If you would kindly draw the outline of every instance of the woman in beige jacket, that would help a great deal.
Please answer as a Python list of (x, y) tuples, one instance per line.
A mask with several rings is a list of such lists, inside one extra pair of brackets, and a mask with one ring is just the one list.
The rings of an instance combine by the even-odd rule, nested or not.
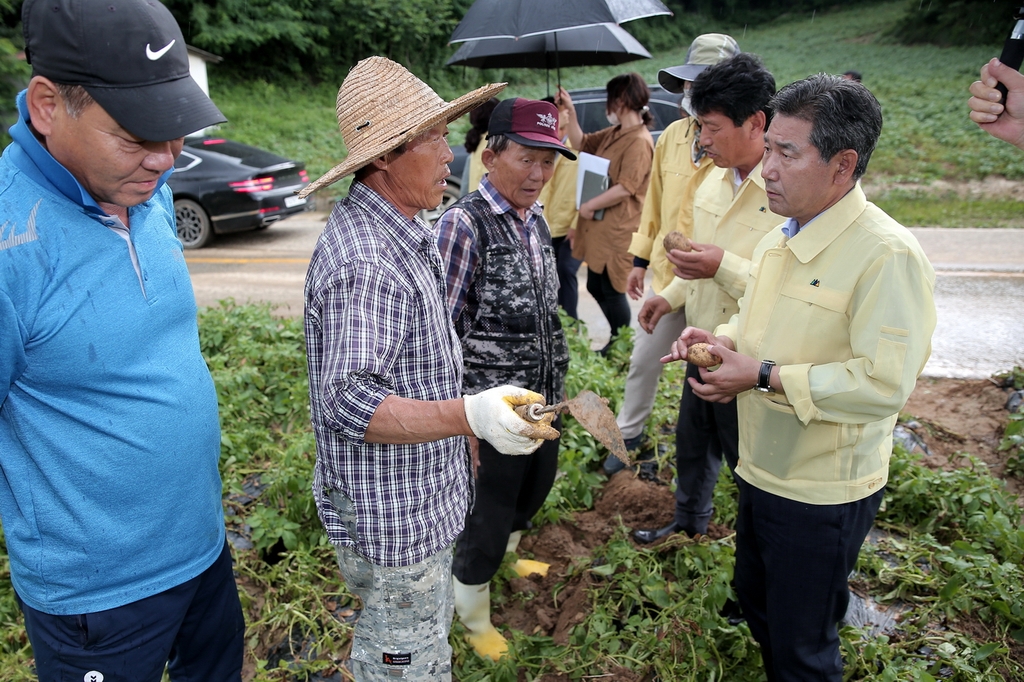
[[(571, 96), (560, 88), (558, 105), (568, 113), (568, 135), (573, 148), (609, 159), (609, 189), (580, 205), (577, 229), (568, 235), (573, 247), (573, 256), (586, 261), (588, 270), (587, 289), (596, 300), (609, 323), (613, 340), (620, 328), (630, 324), (631, 311), (625, 294), (627, 279), (632, 267), (632, 257), (628, 252), (632, 235), (638, 227), (651, 172), (654, 144), (647, 126), (652, 119), (647, 106), (651, 92), (638, 73), (627, 73), (615, 77), (607, 83), (607, 114), (611, 127), (586, 135), (580, 128)], [(593, 217), (601, 208), (605, 212), (599, 221)]]

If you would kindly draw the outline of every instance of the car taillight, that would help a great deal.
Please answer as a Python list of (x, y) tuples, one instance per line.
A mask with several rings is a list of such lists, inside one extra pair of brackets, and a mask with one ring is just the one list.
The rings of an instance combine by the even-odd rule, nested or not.
[(228, 184), (234, 191), (242, 193), (248, 193), (264, 191), (268, 191), (272, 189), (274, 184), (274, 177), (268, 176), (241, 181), (229, 182)]
[(203, 145), (206, 146), (213, 145), (222, 144), (227, 141), (223, 139), (216, 138), (214, 139), (207, 139), (203, 141)]
[(305, 182), (309, 182), (307, 170), (300, 170), (299, 173), (300, 180), (305, 183)]
[(262, 215), (269, 213), (276, 212), (281, 210), (279, 206), (273, 206), (271, 207), (259, 208), (259, 214)]

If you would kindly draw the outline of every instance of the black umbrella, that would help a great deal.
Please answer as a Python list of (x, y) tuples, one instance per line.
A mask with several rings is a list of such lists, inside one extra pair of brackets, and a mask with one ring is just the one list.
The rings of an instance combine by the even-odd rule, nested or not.
[(463, 42), (469, 40), (489, 38), (520, 38), (575, 27), (612, 23), (617, 24), (645, 17), (672, 14), (660, 0), (476, 0), (452, 34), (450, 42)]
[(469, 66), (482, 69), (493, 68), (551, 68), (579, 66), (614, 65), (651, 57), (650, 53), (631, 35), (616, 24), (602, 24), (525, 37), (520, 39), (500, 38), (466, 41), (445, 64), (452, 66)]

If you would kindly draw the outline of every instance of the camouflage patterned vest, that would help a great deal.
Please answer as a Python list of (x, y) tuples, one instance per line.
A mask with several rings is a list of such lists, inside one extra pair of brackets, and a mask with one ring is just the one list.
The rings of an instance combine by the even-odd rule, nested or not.
[(564, 400), (564, 380), (569, 361), (567, 342), (558, 316), (556, 264), (547, 224), (542, 217), (537, 226), (543, 254), (543, 272), (535, 272), (531, 255), (509, 215), (494, 215), (488, 202), (475, 190), (455, 203), (468, 212), (473, 219), (476, 247), (479, 258), (467, 295), (466, 303), (456, 323), (456, 329), (463, 343), (465, 393), (472, 394), (503, 384), (512, 384), (543, 394), (549, 403)]

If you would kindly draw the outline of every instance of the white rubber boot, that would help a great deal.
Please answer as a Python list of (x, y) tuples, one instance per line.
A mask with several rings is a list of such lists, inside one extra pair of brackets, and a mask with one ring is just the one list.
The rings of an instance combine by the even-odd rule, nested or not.
[(522, 535), (522, 531), (514, 531), (510, 533), (506, 549), (506, 553), (515, 553), (521, 540)]
[(493, 625), (490, 620), (490, 582), (479, 585), (465, 585), (453, 576), (455, 610), (468, 633), (467, 638), (471, 646), (481, 656), (497, 660), (507, 653), (507, 641)]
[[(526, 559), (519, 558), (511, 567), (514, 572), (520, 577), (525, 577), (532, 574), (539, 574), (545, 577), (551, 565), (542, 562)], [(522, 536), (522, 531), (515, 531), (510, 534), (505, 553), (516, 552), (518, 546)]]

